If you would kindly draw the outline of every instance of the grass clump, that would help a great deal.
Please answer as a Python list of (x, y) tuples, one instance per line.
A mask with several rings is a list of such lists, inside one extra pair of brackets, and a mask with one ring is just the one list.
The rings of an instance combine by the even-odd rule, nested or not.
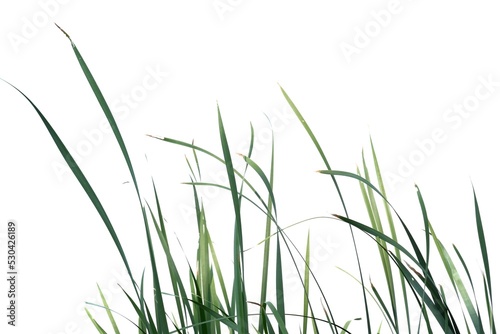
[[(172, 231), (167, 230), (156, 186), (152, 181), (154, 199), (151, 204), (143, 199), (126, 145), (110, 109), (82, 56), (68, 34), (60, 28), (69, 40), (78, 62), (113, 131), (132, 180), (142, 215), (149, 256), (153, 294), (152, 301), (146, 298), (144, 271), (139, 281), (133, 274), (124, 247), (96, 193), (56, 132), (35, 104), (19, 90), (36, 111), (62, 155), (102, 219), (119, 253), (133, 285), (133, 291), (123, 291), (136, 313), (135, 320), (128, 319), (138, 333), (158, 334), (169, 333), (306, 333), (349, 333), (354, 321), (363, 322), (367, 333), (496, 333), (493, 303), (491, 271), (486, 239), (476, 194), (473, 189), (473, 205), (476, 217), (475, 221), (482, 260), (482, 287), (476, 286), (467, 263), (455, 245), (451, 253), (439, 239), (428, 216), (422, 192), (416, 187), (424, 230), (424, 242), (418, 242), (402, 218), (388, 200), (373, 143), (370, 141), (370, 155), (374, 167), (370, 169), (363, 153), (361, 167), (355, 173), (333, 169), (314, 133), (282, 86), (281, 91), (324, 163), (324, 169), (317, 171), (328, 177), (339, 197), (343, 212), (326, 218), (334, 222), (346, 223), (349, 228), (355, 253), (357, 274), (349, 273), (360, 285), (363, 309), (359, 318), (339, 320), (334, 310), (341, 307), (332, 296), (325, 292), (311, 267), (311, 253), (310, 234), (306, 235), (306, 248), (301, 251), (287, 234), (287, 228), (280, 226), (274, 191), (274, 137), (271, 146), (271, 160), (265, 168), (252, 159), (255, 130), (251, 127), (249, 151), (239, 157), (245, 162), (243, 170), (235, 169), (221, 113), (217, 105), (218, 133), (222, 155), (218, 155), (198, 145), (166, 137), (149, 136), (154, 139), (189, 149), (193, 158), (187, 160), (191, 179), (187, 183), (192, 189), (198, 233), (196, 263), (194, 267), (188, 263), (188, 271), (185, 276), (179, 269), (182, 260), (175, 256), (171, 247)], [(232, 245), (232, 273), (228, 275), (220, 263), (207, 223), (208, 218), (198, 188), (208, 186), (221, 188), (230, 194), (230, 210), (225, 211), (234, 219)], [(261, 211), (265, 227), (262, 234), (262, 268), (249, 268), (245, 260), (242, 205), (245, 201)], [(385, 284), (383, 288), (364, 278), (363, 263), (358, 252), (355, 230), (361, 231), (372, 239), (377, 250)], [(359, 184), (361, 195), (365, 205), (369, 224), (350, 218), (337, 178), (347, 178)], [(293, 313), (287, 302), (283, 273), (284, 259), (290, 259), (302, 286), (301, 314)], [(228, 184), (207, 183), (202, 180), (199, 155), (205, 155), (224, 165)], [(449, 305), (442, 283), (437, 282), (430, 264), (432, 248), (440, 256), (432, 255), (434, 262), (444, 268), (459, 304), (458, 308)], [(248, 299), (247, 273), (260, 269), (260, 296), (257, 302)], [(111, 309), (98, 286), (106, 314), (113, 332), (121, 333), (115, 318), (119, 313)], [(88, 312), (89, 318), (99, 333), (106, 333), (103, 326)], [(413, 326), (410, 316), (416, 309), (419, 314), (417, 326)], [(261, 190), (246, 176), (251, 173), (255, 176)], [(160, 268), (168, 268), (167, 278), (160, 275)], [(276, 289), (273, 295), (268, 290), (273, 284)], [(162, 248), (155, 247), (157, 241)]]

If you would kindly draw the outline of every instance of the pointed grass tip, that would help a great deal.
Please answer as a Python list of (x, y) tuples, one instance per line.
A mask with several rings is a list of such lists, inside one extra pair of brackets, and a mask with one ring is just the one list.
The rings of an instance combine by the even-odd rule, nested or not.
[(164, 139), (161, 137), (159, 137), (154, 135), (146, 134), (146, 136), (157, 139), (162, 140)]
[(59, 30), (61, 30), (61, 32), (63, 32), (67, 38), (71, 41), (71, 39), (69, 35), (56, 23), (54, 21), (54, 23)]

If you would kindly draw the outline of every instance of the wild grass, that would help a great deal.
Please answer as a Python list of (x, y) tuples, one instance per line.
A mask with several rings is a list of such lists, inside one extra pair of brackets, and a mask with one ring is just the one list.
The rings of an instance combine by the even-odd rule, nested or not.
[[(198, 233), (196, 263), (193, 268), (187, 260), (188, 272), (182, 272), (178, 269), (185, 260), (175, 256), (171, 246), (173, 232), (167, 229), (156, 186), (152, 180), (153, 199), (151, 203), (143, 199), (128, 150), (112, 112), (78, 49), (68, 34), (59, 28), (68, 38), (85, 77), (110, 125), (130, 174), (142, 215), (152, 277), (134, 277), (123, 245), (98, 196), (58, 135), (44, 115), (24, 93), (12, 85), (34, 108), (63, 157), (102, 219), (121, 258), (133, 285), (133, 291), (123, 291), (137, 315), (123, 331), (153, 334), (174, 333), (302, 333), (314, 332), (349, 333), (353, 319), (339, 319), (335, 312), (339, 306), (335, 297), (326, 293), (311, 267), (311, 241), (308, 233), (305, 249), (300, 250), (286, 232), (291, 226), (283, 227), (280, 223), (274, 189), (275, 168), (274, 164), (275, 150), (273, 137), (269, 164), (264, 167), (253, 160), (254, 130), (252, 126), (248, 152), (238, 157), (232, 155), (221, 112), (217, 105), (218, 133), (221, 155), (194, 144), (167, 137), (149, 136), (153, 139), (188, 149), (192, 155), (187, 161), (191, 179), (186, 184), (192, 188)], [(333, 169), (314, 133), (285, 90), (279, 88), (324, 163), (324, 169), (317, 171), (328, 177), (342, 204), (343, 212), (327, 218), (334, 223), (344, 223), (349, 227), (355, 254), (357, 273), (347, 273), (360, 285), (363, 311), (364, 333), (496, 333), (489, 254), (476, 193), (472, 188), (471, 206), (475, 213), (475, 223), (482, 262), (480, 284), (473, 280), (472, 269), (455, 245), (451, 251), (440, 241), (429, 218), (422, 193), (416, 185), (417, 196), (424, 232), (424, 242), (418, 242), (403, 219), (394, 208), (387, 197), (374, 145), (370, 140), (371, 168), (362, 154), (362, 166), (354, 172)], [(216, 187), (229, 193), (231, 201), (226, 211), (234, 220), (232, 240), (232, 270), (230, 275), (221, 264), (207, 224), (208, 218), (199, 187)], [(246, 262), (244, 228), (245, 220), (242, 204), (246, 202), (261, 211), (263, 223), (261, 268)], [(363, 263), (358, 255), (356, 231), (360, 231), (371, 238), (376, 248), (385, 283), (383, 288), (364, 278)], [(349, 217), (345, 198), (338, 182), (341, 177), (359, 184), (369, 222), (360, 222)], [(302, 286), (301, 314), (290, 313), (283, 274), (284, 259), (290, 259)], [(204, 155), (225, 166), (228, 184), (207, 183), (202, 180), (199, 155)], [(260, 272), (260, 297), (258, 302), (248, 300), (248, 270)], [(110, 306), (98, 287), (107, 316), (109, 332), (120, 333), (115, 317), (123, 317), (117, 310), (117, 305)], [(445, 294), (442, 284), (450, 284), (460, 307), (453, 307), (447, 302), (451, 296)], [(434, 272), (437, 265), (446, 271), (449, 282), (436, 282)], [(88, 311), (89, 318), (99, 333), (108, 333), (104, 328)], [(146, 298), (145, 279), (152, 281), (153, 299)], [(235, 169), (234, 158), (243, 160), (245, 164), (242, 170)], [(413, 324), (410, 315), (416, 310), (420, 316), (417, 325)], [(162, 268), (168, 269), (168, 276), (159, 276)], [(291, 319), (300, 318), (298, 329)], [(275, 286), (275, 294), (269, 293), (269, 286)], [(258, 181), (250, 182), (249, 173)], [(154, 246), (158, 241), (161, 248)]]

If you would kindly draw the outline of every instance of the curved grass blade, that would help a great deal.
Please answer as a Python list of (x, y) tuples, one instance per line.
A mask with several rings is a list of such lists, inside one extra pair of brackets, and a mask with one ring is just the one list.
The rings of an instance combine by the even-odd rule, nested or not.
[(268, 191), (268, 192), (274, 213), (274, 219), (276, 222), (277, 218), (277, 213), (276, 204), (271, 182), (268, 180), (265, 174), (261, 168), (250, 158), (241, 154), (239, 156), (243, 157), (244, 161), (257, 173), (265, 185)]
[[(159, 137), (151, 135), (146, 135), (149, 137), (170, 143), (181, 146), (187, 147), (196, 151), (204, 153), (218, 161), (223, 164), (225, 164), (224, 159), (209, 151), (193, 144), (166, 137)], [(256, 189), (252, 185), (252, 184), (245, 179), (244, 175), (237, 170), (233, 169), (234, 173), (243, 180), (243, 181), (252, 191), (258, 198), (261, 203), (265, 206), (265, 202), (260, 196)]]
[[(278, 85), (283, 95), (297, 117), (303, 126), (310, 138), (314, 144), (324, 163), (327, 169), (330, 170), (332, 169), (316, 137), (306, 121), (300, 112), (291, 99), (282, 87)], [(362, 271), (356, 243), (352, 229), (351, 230), (351, 235), (355, 251), (358, 268), (361, 280), (364, 287), (364, 282), (363, 275)], [(334, 175), (330, 175), (334, 184), (341, 202), (345, 214), (348, 218), (348, 213), (346, 207), (340, 188)], [(369, 313), (367, 307), (367, 301), (366, 294), (363, 288), (363, 297), (366, 309), (367, 323), (368, 331), (371, 332), (371, 327), (369, 317)], [(333, 315), (328, 302), (325, 299), (326, 307), (328, 310), (330, 319), (331, 318), (334, 325), (334, 333), (338, 334), (336, 326)]]
[[(328, 170), (332, 169), (316, 137), (304, 118), (288, 95), (283, 88), (279, 85), (281, 91), (290, 106), (313, 142), (324, 163)], [(344, 199), (334, 175), (331, 175), (332, 180), (334, 183), (346, 215), (347, 215), (347, 211)]]
[[(195, 186), (207, 186), (214, 187), (222, 189), (229, 191), (231, 191), (230, 187), (214, 183), (204, 182), (184, 182), (183, 184)], [(271, 220), (275, 222), (275, 221), (274, 217), (270, 216), (269, 215), (267, 206), (265, 206), (265, 209), (261, 208), (258, 204), (248, 197), (242, 193), (238, 192), (239, 196), (244, 199), (251, 203), (253, 205), (263, 213)]]
[(168, 326), (164, 308), (159, 280), (157, 273), (156, 263), (151, 239), (146, 215), (135, 174), (127, 149), (115, 120), (109, 107), (89, 68), (86, 64), (77, 47), (66, 32), (56, 24), (56, 25), (66, 36), (70, 40), (72, 48), (83, 72), (111, 127), (118, 143), (132, 178), (143, 216), (148, 244), (153, 273), (153, 277), (155, 305), (155, 311), (158, 325), (161, 334), (168, 330)]
[(139, 295), (137, 289), (137, 285), (134, 279), (126, 256), (123, 248), (112, 224), (107, 214), (98, 197), (82, 171), (54, 129), (39, 109), (23, 92), (13, 85), (2, 79), (0, 79), (8, 84), (21, 94), (31, 105), (35, 110), (47, 129), (50, 135), (64, 159), (84, 190), (102, 219), (117, 248), (124, 263), (137, 295)]
[(130, 158), (121, 134), (115, 120), (109, 107), (101, 91), (78, 49), (70, 37), (62, 28), (55, 24), (64, 34), (68, 38), (71, 43), (72, 48), (83, 72), (85, 76), (109, 123), (115, 137), (119, 145), (128, 167), (130, 173), (140, 202), (141, 202), (141, 199), (137, 182)]

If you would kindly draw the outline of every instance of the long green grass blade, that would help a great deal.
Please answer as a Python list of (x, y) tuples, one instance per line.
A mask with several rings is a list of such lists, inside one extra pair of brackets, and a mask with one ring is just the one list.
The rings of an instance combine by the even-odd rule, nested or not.
[(303, 309), (303, 316), (302, 333), (307, 334), (308, 316), (309, 305), (308, 301), (309, 291), (309, 273), (310, 267), (309, 269), (310, 259), (310, 230), (308, 230), (306, 246), (305, 260), (304, 279), (304, 286)]
[(70, 37), (62, 28), (55, 24), (64, 34), (68, 38), (71, 43), (72, 48), (83, 72), (86, 78), (108, 121), (115, 137), (119, 145), (128, 167), (130, 173), (140, 202), (141, 202), (141, 198), (139, 194), (139, 190), (135, 175), (130, 158), (121, 134), (111, 111), (101, 91), (90, 70), (86, 64), (83, 58), (78, 49)]
[[(279, 236), (276, 240), (277, 245), (276, 250), (276, 301), (277, 311), (283, 323), (283, 328), (286, 328), (285, 307), (285, 302), (283, 280), (282, 258), (281, 254), (280, 241)], [(284, 334), (285, 332), (280, 325), (279, 330), (279, 334)]]
[(136, 192), (141, 208), (143, 215), (146, 231), (151, 263), (152, 264), (155, 305), (156, 318), (158, 325), (158, 329), (160, 334), (168, 332), (168, 326), (164, 310), (164, 307), (159, 280), (158, 278), (153, 248), (146, 215), (135, 174), (126, 146), (112, 113), (104, 97), (91, 72), (80, 53), (78, 49), (68, 34), (56, 24), (56, 25), (66, 36), (70, 41), (75, 55), (86, 78), (108, 121), (119, 146), (128, 168), (133, 181)]
[[(281, 86), (279, 86), (281, 91), (285, 98), (288, 103), (297, 117), (306, 131), (310, 138), (313, 142), (323, 161), (327, 169), (330, 170), (332, 169), (325, 154), (324, 153), (316, 137), (306, 121), (300, 112), (291, 99), (285, 91)], [(331, 175), (332, 180), (334, 183), (346, 215), (347, 215), (347, 211), (343, 197), (339, 187), (337, 181), (333, 175)]]
[[(378, 187), (383, 197), (387, 198), (387, 196), (377, 156), (372, 138), (370, 137), (370, 144), (372, 156), (373, 161), (378, 183)], [(410, 314), (409, 303), (407, 294), (406, 289), (406, 285), (405, 280), (401, 272), (399, 272), (400, 282), (405, 312), (405, 317), (407, 325), (407, 332), (411, 334)], [(389, 205), (385, 200), (383, 203), (387, 220), (391, 234), (391, 236), (397, 243), (398, 238), (394, 222)], [(401, 261), (401, 255), (399, 249), (395, 249), (395, 256)], [(399, 329), (399, 324), (396, 319), (396, 323)]]
[[(154, 180), (152, 180), (157, 212), (158, 212), (158, 221), (155, 217), (151, 208), (148, 203), (148, 208), (165, 255), (168, 267), (170, 280), (174, 295), (183, 297), (187, 297), (183, 282), (180, 276), (175, 262), (171, 253), (165, 227), (163, 223), (163, 216), (157, 191)], [(192, 320), (192, 311), (190, 305), (182, 303), (182, 298), (176, 298), (177, 315), (179, 316), (180, 327), (186, 327), (186, 317), (190, 317)]]
[(485, 280), (486, 284), (485, 290), (486, 300), (488, 311), (491, 333), (496, 334), (496, 327), (494, 315), (493, 311), (493, 298), (491, 278), (490, 269), (489, 258), (487, 248), (486, 239), (480, 212), (479, 205), (477, 199), (476, 192), (473, 186), (474, 204), (477, 230), (481, 251), (483, 263)]
[[(389, 257), (386, 251), (387, 245), (383, 240), (377, 240), (379, 253), (380, 258), (384, 272), (388, 290), (391, 302), (392, 316), (391, 318), (395, 318), (393, 323), (396, 325), (396, 331), (398, 331), (398, 321), (396, 299), (392, 270)], [(376, 200), (374, 196), (373, 189), (368, 187), (366, 189), (364, 184), (360, 182), (361, 191), (362, 193), (372, 226), (373, 227), (383, 233), (384, 231)], [(371, 183), (370, 176), (363, 152), (362, 155), (362, 160), (365, 179)]]
[[(146, 135), (152, 138), (170, 143), (180, 146), (184, 146), (205, 154), (213, 158), (223, 164), (225, 164), (224, 159), (209, 151), (193, 144), (166, 137), (159, 137), (151, 135)], [(233, 169), (235, 175), (242, 179), (246, 186), (248, 186), (251, 190), (258, 198), (261, 203), (265, 206), (265, 202), (254, 187), (253, 187), (251, 183), (246, 180), (243, 174), (242, 174), (237, 170)]]
[(20, 93), (31, 105), (35, 110), (47, 129), (50, 135), (64, 159), (77, 179), (96, 209), (104, 223), (115, 244), (129, 275), (138, 296), (137, 286), (134, 279), (126, 256), (124, 250), (112, 224), (107, 214), (98, 197), (82, 171), (56, 132), (37, 106), (20, 90), (5, 80), (1, 79)]
[(274, 213), (274, 219), (277, 220), (277, 215), (276, 202), (275, 200), (271, 182), (268, 180), (265, 174), (261, 168), (250, 158), (240, 154), (248, 165), (257, 172), (261, 179), (265, 185), (268, 191)]
[(234, 267), (233, 288), (233, 301), (235, 304), (238, 328), (239, 333), (248, 333), (248, 314), (244, 278), (243, 241), (242, 230), (241, 209), (231, 155), (219, 107), (217, 105), (220, 139), (228, 178), (231, 191), (235, 218), (233, 263)]
[[(271, 197), (272, 192), (269, 192), (266, 210), (266, 224), (265, 231), (262, 268), (260, 299), (260, 308), (258, 333), (267, 332), (268, 325), (266, 311), (267, 291), (269, 271), (270, 248), (271, 242), (270, 238), (271, 234), (271, 227), (273, 220), (277, 225), (277, 221), (275, 221), (272, 214), (273, 206), (276, 211), (276, 207), (273, 204), (274, 197)], [(272, 188), (274, 181), (274, 157), (275, 153), (274, 136), (274, 131), (272, 131), (271, 153), (270, 168), (270, 175), (269, 182)], [(252, 129), (252, 134), (251, 138), (252, 148), (254, 139), (253, 128)], [(247, 157), (251, 157), (249, 153)]]
[(107, 315), (112, 325), (115, 334), (120, 334), (120, 332), (118, 328), (115, 320), (113, 316), (106, 300), (99, 285), (97, 285), (100, 296), (104, 306), (106, 310)]

